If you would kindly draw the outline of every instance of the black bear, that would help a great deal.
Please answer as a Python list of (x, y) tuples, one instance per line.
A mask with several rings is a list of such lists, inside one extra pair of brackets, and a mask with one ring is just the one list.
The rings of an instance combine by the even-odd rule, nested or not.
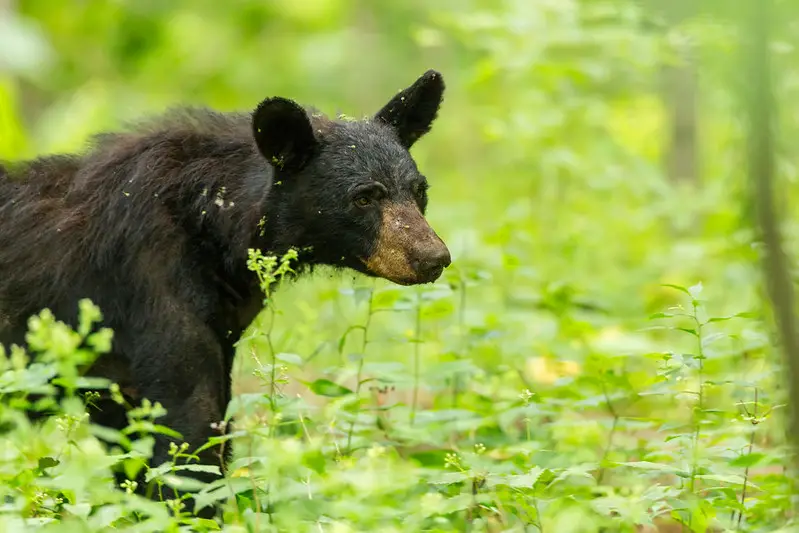
[[(445, 86), (441, 74), (431, 69), (395, 96), (372, 117), (361, 120), (332, 119), (283, 97), (266, 98), (250, 113), (221, 113), (203, 109), (177, 109), (123, 131), (98, 135), (85, 154), (51, 156), (0, 166), (0, 343), (24, 345), (27, 317), (48, 307), (58, 318), (75, 327), (79, 299), (89, 298), (103, 310), (103, 326), (114, 330), (112, 352), (99, 358), (89, 373), (117, 381), (133, 403), (141, 397), (160, 402), (169, 412), (160, 422), (178, 431), (193, 450), (215, 433), (211, 425), (222, 420), (231, 394), (231, 369), (236, 341), (261, 308), (263, 295), (246, 263), (250, 247), (277, 256), (297, 249), (299, 270), (319, 265), (343, 267), (405, 285), (434, 282), (451, 261), (448, 249), (424, 218), (428, 185), (408, 151), (429, 130), (438, 113)], [(126, 419), (107, 404), (94, 416), (98, 423), (119, 427)], [(168, 459), (169, 438), (158, 437), (153, 459), (154, 466)], [(199, 455), (203, 463), (220, 465), (219, 449), (208, 449)], [(215, 476), (194, 474), (208, 481)]]

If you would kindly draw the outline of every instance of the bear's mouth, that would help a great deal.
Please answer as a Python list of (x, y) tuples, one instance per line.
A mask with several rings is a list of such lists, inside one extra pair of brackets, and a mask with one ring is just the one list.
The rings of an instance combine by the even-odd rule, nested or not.
[(366, 269), (366, 273), (372, 276), (381, 278), (396, 284), (404, 286), (411, 286), (429, 283), (433, 283), (439, 279), (443, 273), (444, 267), (439, 267), (429, 271), (423, 275), (419, 274), (403, 275), (397, 275), (377, 265), (371, 260), (360, 258)]

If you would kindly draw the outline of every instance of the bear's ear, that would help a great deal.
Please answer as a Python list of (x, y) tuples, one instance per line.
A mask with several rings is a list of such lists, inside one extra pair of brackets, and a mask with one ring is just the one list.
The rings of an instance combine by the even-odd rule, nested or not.
[(252, 120), (253, 134), (259, 150), (269, 163), (282, 170), (293, 171), (298, 171), (306, 164), (315, 151), (317, 144), (310, 121), (304, 109), (294, 101), (279, 97), (274, 97), (263, 100), (253, 112)]
[(432, 123), (436, 117), (442, 99), (445, 86), (442, 75), (434, 70), (428, 70), (409, 87), (401, 91), (394, 97), (375, 115), (374, 119), (389, 125), (395, 129), (403, 146), (410, 148), (417, 140), (430, 131)]

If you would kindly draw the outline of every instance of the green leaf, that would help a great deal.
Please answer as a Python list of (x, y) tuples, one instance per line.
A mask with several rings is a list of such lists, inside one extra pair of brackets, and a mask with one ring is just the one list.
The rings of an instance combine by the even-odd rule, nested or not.
[(123, 435), (129, 435), (137, 432), (154, 433), (158, 433), (178, 439), (182, 439), (182, 435), (169, 427), (157, 424), (147, 421), (135, 421), (122, 430)]
[(720, 339), (729, 336), (725, 333), (715, 333), (710, 335), (703, 337), (701, 343), (703, 348)]
[(59, 465), (60, 461), (51, 457), (41, 457), (38, 461), (38, 470), (43, 473), (46, 469), (54, 467)]
[(353, 394), (353, 391), (326, 379), (318, 379), (311, 383), (304, 382), (309, 388), (314, 393), (321, 396), (334, 397), (341, 397), (349, 394)]
[(662, 472), (676, 474), (684, 473), (682, 470), (671, 465), (651, 462), (647, 461), (636, 461), (632, 462), (624, 462), (614, 463), (620, 466), (626, 466), (638, 469), (656, 472)]
[(245, 478), (226, 478), (208, 484), (198, 493), (194, 497), (196, 504), (196, 509), (199, 510), (209, 505), (227, 500), (231, 496), (231, 492), (237, 495), (244, 492), (245, 488), (250, 488), (252, 485), (252, 480)]
[(242, 513), (253, 510), (257, 511), (253, 503), (253, 495), (252, 490), (240, 492), (235, 495), (238, 512)]
[(688, 289), (682, 286), (673, 284), (662, 284), (661, 286), (675, 289), (680, 291), (686, 294), (687, 295), (692, 296)]
[(79, 517), (84, 520), (88, 517), (89, 514), (92, 509), (91, 505), (85, 502), (75, 504), (65, 503), (64, 506), (65, 510), (71, 514)]
[(729, 462), (730, 467), (743, 468), (748, 468), (756, 465), (763, 460), (767, 458), (767, 455), (757, 452), (753, 452), (753, 453), (742, 455), (735, 458)]
[[(81, 376), (74, 380), (74, 385), (80, 389), (106, 389), (110, 386), (112, 382), (105, 378), (89, 376)], [(52, 381), (55, 382), (58, 378), (57, 378)]]
[(220, 531), (222, 530), (219, 524), (215, 521), (210, 519), (195, 517), (194, 516), (192, 520), (195, 526), (201, 526), (200, 530), (215, 531)]
[(125, 508), (121, 505), (112, 504), (97, 507), (88, 520), (89, 527), (91, 527), (93, 531), (108, 530), (109, 526), (121, 517), (125, 511)]
[(446, 422), (471, 419), (480, 418), (479, 414), (469, 410), (463, 409), (443, 409), (434, 411), (431, 410), (423, 411), (417, 414), (417, 420), (420, 424), (425, 423)]
[(390, 309), (395, 307), (395, 303), (403, 296), (403, 291), (394, 287), (378, 290), (373, 297), (373, 301), (372, 304), (374, 309)]
[(755, 489), (755, 490), (759, 490), (759, 488), (751, 483), (752, 482), (747, 482), (743, 476), (737, 475), (728, 475), (706, 474), (699, 474), (695, 476), (697, 479), (701, 479), (713, 481), (716, 481), (738, 485), (743, 485), (746, 481), (747, 485)]
[(302, 458), (302, 464), (316, 472), (318, 474), (324, 474), (327, 464), (325, 455), (318, 451), (305, 453)]
[(445, 448), (439, 449), (431, 449), (412, 453), (410, 456), (413, 460), (418, 461), (422, 466), (434, 468), (441, 468), (445, 463), (446, 456), (452, 451)]
[(666, 318), (670, 318), (675, 316), (674, 314), (662, 312), (652, 314), (648, 317), (650, 320), (655, 319)]
[(438, 320), (452, 315), (455, 309), (452, 300), (437, 300), (430, 304), (424, 306), (421, 312), (421, 316), (423, 320)]
[(534, 488), (539, 479), (547, 470), (537, 466), (534, 466), (528, 474), (501, 476), (492, 476), (487, 481), (487, 486), (491, 487), (499, 485), (505, 485), (516, 488)]
[(726, 321), (737, 318), (757, 318), (757, 313), (753, 312), (742, 312), (733, 315), (720, 317), (713, 317), (707, 320), (707, 323), (719, 322)]
[(226, 433), (225, 435), (217, 436), (210, 437), (203, 445), (195, 450), (194, 453), (197, 454), (206, 449), (216, 446), (225, 442), (229, 440), (246, 437), (250, 435), (247, 431), (243, 430), (236, 430), (238, 431)]
[(471, 481), (471, 475), (467, 472), (443, 472), (438, 474), (430, 479), (429, 482), (433, 484), (451, 484), (463, 482)]
[(197, 491), (203, 488), (206, 484), (199, 480), (189, 477), (179, 476), (172, 474), (165, 474), (159, 477), (162, 482), (170, 487), (179, 491)]
[(126, 449), (130, 449), (131, 441), (119, 431), (105, 426), (101, 426), (97, 424), (90, 425), (90, 430), (93, 435), (101, 439), (111, 442), (119, 444)]
[(245, 456), (243, 457), (239, 457), (233, 461), (230, 462), (227, 466), (228, 472), (234, 472), (242, 468), (247, 469), (255, 467), (256, 465), (260, 465), (268, 462), (268, 458), (261, 456)]
[(172, 470), (181, 471), (197, 472), (206, 473), (211, 473), (217, 475), (221, 475), (220, 467), (216, 465), (192, 464), (184, 464), (180, 465), (175, 465)]
[(301, 356), (297, 354), (281, 352), (275, 355), (276, 359), (284, 362), (290, 364), (297, 366), (301, 366), (303, 364), (303, 360)]

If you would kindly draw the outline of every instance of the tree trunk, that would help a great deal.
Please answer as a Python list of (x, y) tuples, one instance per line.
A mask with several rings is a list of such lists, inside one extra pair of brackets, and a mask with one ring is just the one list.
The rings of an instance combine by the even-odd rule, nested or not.
[[(774, 204), (780, 194), (776, 187), (777, 179), (775, 175), (775, 137), (774, 126), (777, 122), (777, 114), (773, 91), (769, 37), (773, 4), (771, 0), (760, 0), (745, 13), (744, 34), (748, 35), (747, 52), (742, 62), (746, 69), (747, 86), (744, 100), (748, 119), (748, 141), (749, 177), (753, 192), (758, 232), (765, 245), (763, 263), (764, 279), (778, 330), (786, 369), (786, 380), (789, 396), (788, 438), (795, 451), (799, 450), (799, 335), (794, 308), (794, 287), (790, 272), (789, 260), (784, 249), (780, 229), (780, 217)], [(796, 454), (793, 460), (794, 469), (799, 466)]]
[[(696, 184), (700, 181), (698, 149), (698, 130), (697, 101), (699, 90), (697, 79), (697, 67), (689, 43), (684, 43), (678, 51), (679, 61), (675, 64), (664, 64), (661, 71), (662, 79), (661, 94), (669, 119), (669, 131), (664, 152), (664, 167), (667, 175), (672, 183), (686, 182)], [(694, 3), (689, 0), (671, 0), (667, 2), (659, 2), (659, 12), (663, 17), (668, 27), (673, 27), (683, 22), (694, 13)]]
[(663, 163), (667, 175), (672, 183), (684, 182), (699, 183), (697, 99), (698, 90), (695, 64), (689, 55), (682, 64), (676, 65), (666, 64), (662, 66), (662, 98), (669, 117), (669, 132), (667, 136)]

